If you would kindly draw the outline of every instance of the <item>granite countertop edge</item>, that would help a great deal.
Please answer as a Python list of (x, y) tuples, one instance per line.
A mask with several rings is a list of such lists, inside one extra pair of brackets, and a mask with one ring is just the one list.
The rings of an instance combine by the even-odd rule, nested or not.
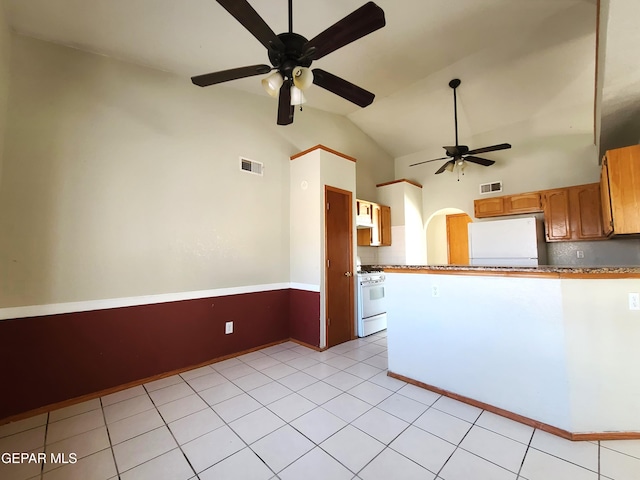
[(547, 273), (570, 274), (621, 274), (636, 275), (640, 276), (640, 267), (628, 266), (595, 266), (591, 267), (583, 266), (551, 266), (521, 267), (499, 266), (472, 266), (450, 265), (363, 265), (361, 270), (372, 271), (405, 270), (410, 271), (426, 270), (433, 271), (470, 272), (500, 272), (507, 273), (511, 272), (516, 273)]

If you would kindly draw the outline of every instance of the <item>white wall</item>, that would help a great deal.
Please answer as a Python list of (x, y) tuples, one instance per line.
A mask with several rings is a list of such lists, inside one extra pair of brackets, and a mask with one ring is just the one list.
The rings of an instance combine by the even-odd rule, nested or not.
[(0, 4), (0, 185), (1, 187), (4, 144), (4, 135), (6, 123), (6, 118), (9, 89), (10, 65), (11, 43), (11, 34), (5, 19), (4, 10)]
[[(393, 166), (388, 156), (371, 140), (345, 118), (311, 109), (296, 113), (294, 126), (276, 126), (276, 103), (268, 96), (252, 96), (222, 86), (199, 89), (189, 79), (20, 36), (13, 36), (11, 82), (2, 183), (0, 187), (0, 307), (90, 300), (289, 281), (289, 156), (319, 143), (364, 160), (357, 164), (359, 179), (390, 178)], [(265, 163), (264, 178), (239, 172), (239, 155)]]
[[(640, 361), (640, 350), (636, 347), (640, 336), (640, 311), (628, 310), (627, 292), (638, 291), (640, 279), (568, 279), (390, 273), (386, 278), (387, 289), (389, 370), (433, 386), (477, 400), (575, 433), (640, 431), (640, 376), (632, 374)], [(440, 295), (434, 298), (430, 292), (435, 285)]]

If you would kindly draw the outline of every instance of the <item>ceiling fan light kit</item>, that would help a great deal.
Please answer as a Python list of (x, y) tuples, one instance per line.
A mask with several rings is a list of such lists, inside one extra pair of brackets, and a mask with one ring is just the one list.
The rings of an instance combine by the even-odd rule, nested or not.
[(494, 165), (495, 161), (475, 156), (476, 154), (497, 151), (511, 148), (510, 144), (506, 143), (470, 150), (468, 146), (464, 145), (459, 145), (458, 130), (457, 107), (457, 99), (456, 90), (461, 84), (461, 79), (452, 79), (449, 83), (449, 87), (453, 89), (454, 109), (455, 137), (455, 146), (444, 146), (447, 156), (439, 158), (415, 163), (410, 165), (410, 167), (435, 161), (448, 160), (434, 174), (440, 174), (446, 171), (453, 172), (457, 167), (458, 173), (458, 181), (461, 174), (464, 175), (464, 170), (468, 162), (486, 166)]
[(317, 85), (361, 107), (365, 107), (373, 102), (376, 95), (341, 78), (320, 69), (309, 70), (312, 62), (385, 26), (386, 22), (383, 10), (373, 2), (369, 2), (337, 22), (310, 40), (293, 32), (292, 7), (292, 0), (288, 0), (289, 31), (276, 35), (273, 31), (246, 0), (217, 0), (217, 2), (251, 33), (266, 48), (271, 65), (255, 65), (195, 76), (190, 79), (196, 85), (202, 87), (257, 75), (261, 75), (277, 71), (262, 80), (262, 85), (271, 96), (278, 97), (278, 107), (277, 122), (280, 126), (293, 123), (294, 105), (300, 105), (306, 101), (302, 92), (313, 84)]

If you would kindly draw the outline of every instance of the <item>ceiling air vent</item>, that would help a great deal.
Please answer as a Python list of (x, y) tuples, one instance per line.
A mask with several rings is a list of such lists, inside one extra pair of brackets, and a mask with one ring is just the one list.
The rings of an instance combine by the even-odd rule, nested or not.
[(497, 181), (499, 182), (494, 182), (482, 184), (480, 184), (480, 194), (486, 194), (498, 192), (502, 192), (502, 181)]
[(240, 169), (247, 172), (262, 176), (263, 174), (263, 163), (255, 161), (240, 157)]

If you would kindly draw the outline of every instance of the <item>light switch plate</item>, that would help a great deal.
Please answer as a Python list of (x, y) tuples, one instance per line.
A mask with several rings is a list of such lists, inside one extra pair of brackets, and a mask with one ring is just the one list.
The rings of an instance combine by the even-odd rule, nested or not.
[(233, 321), (230, 321), (225, 323), (225, 334), (229, 334), (233, 333)]

